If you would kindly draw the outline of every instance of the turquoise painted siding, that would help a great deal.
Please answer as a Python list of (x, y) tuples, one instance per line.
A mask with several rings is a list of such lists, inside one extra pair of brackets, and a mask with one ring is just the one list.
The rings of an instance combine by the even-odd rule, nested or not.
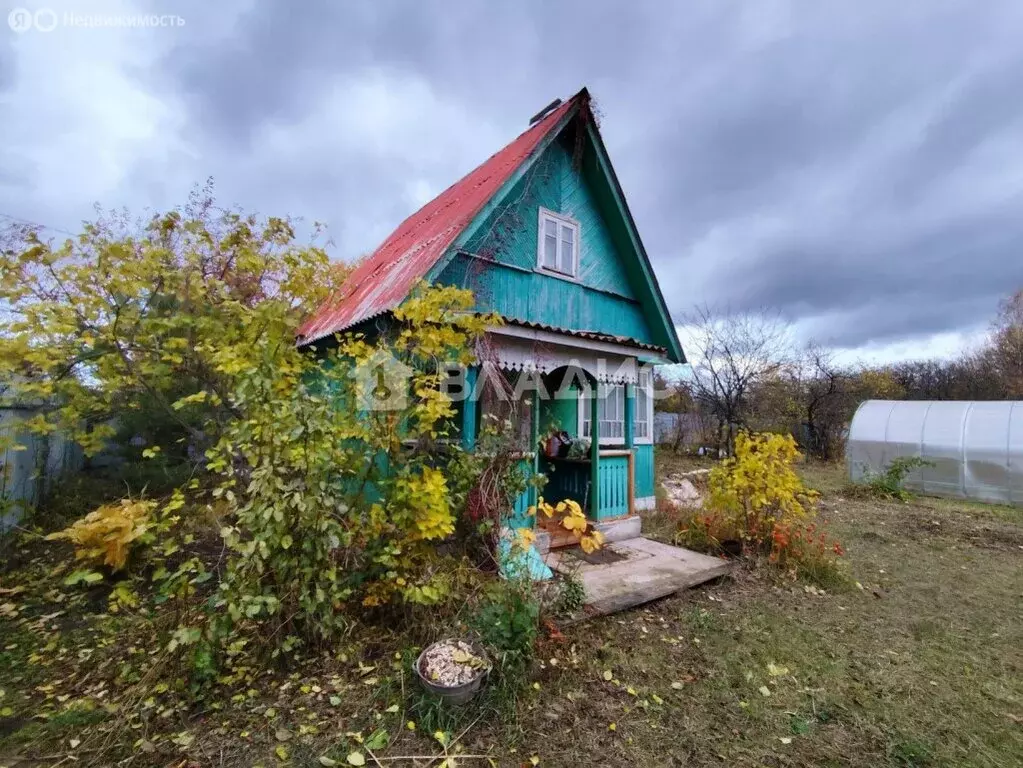
[(599, 477), (598, 520), (604, 520), (623, 516), (629, 514), (628, 495), (628, 456), (615, 456), (613, 457), (601, 457), (599, 465)]
[(654, 446), (650, 444), (635, 445), (635, 498), (641, 498), (653, 496), (655, 491)]
[(574, 399), (564, 398), (558, 399), (542, 400), (540, 404), (540, 431), (541, 435), (556, 427), (567, 432), (574, 439), (578, 437), (578, 400)]
[[(554, 504), (566, 498), (575, 500), (589, 513), (587, 497), (590, 480), (590, 463), (581, 461), (550, 461), (543, 459), (541, 469), (549, 479), (543, 493), (545, 501)], [(598, 492), (598, 521), (628, 515), (628, 456), (608, 456), (600, 458)]]
[[(478, 305), (512, 318), (580, 330), (592, 330), (635, 338), (650, 343), (658, 343), (651, 331), (628, 270), (626, 260), (615, 241), (586, 174), (573, 168), (571, 149), (560, 141), (553, 143), (509, 193), (506, 199), (461, 247), (473, 256), (457, 255), (434, 280), (440, 283), (470, 288), (476, 293)], [(540, 206), (570, 217), (580, 223), (580, 260), (577, 278), (571, 281), (537, 271), (538, 215)]]

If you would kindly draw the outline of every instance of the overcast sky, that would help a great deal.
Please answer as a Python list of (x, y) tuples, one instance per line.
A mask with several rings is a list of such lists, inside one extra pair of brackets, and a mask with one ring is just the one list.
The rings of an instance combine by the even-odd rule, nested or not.
[[(373, 249), (399, 221), (522, 131), (531, 115), (551, 100), (589, 86), (602, 116), (601, 130), (675, 319), (696, 303), (743, 308), (773, 306), (793, 321), (798, 336), (833, 344), (848, 358), (891, 359), (951, 353), (983, 333), (1001, 297), (1023, 284), (1023, 2), (851, 1), (524, 2), (455, 1), (213, 2), (0, 1), (4, 18), (15, 8), (55, 10), (53, 31), (0, 29), (0, 213), (74, 231), (93, 205), (165, 208), (182, 202), (191, 186), (213, 175), (222, 201), (267, 214), (290, 213), (328, 224), (336, 258), (349, 258)], [(83, 15), (175, 14), (184, 23), (147, 29), (70, 26), (67, 10)]]

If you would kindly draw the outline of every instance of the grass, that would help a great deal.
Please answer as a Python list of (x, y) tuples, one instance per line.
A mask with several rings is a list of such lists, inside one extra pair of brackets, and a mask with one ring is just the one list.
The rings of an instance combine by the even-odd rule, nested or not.
[[(19, 610), (20, 619), (0, 621), (0, 706), (12, 709), (0, 719), (0, 765), (16, 763), (16, 756), (76, 754), (69, 740), (81, 740), (77, 756), (82, 764), (167, 765), (190, 759), (201, 765), (320, 765), (320, 755), (340, 762), (382, 729), (388, 744), (372, 753), (381, 758), (442, 753), (435, 731), (466, 753), (488, 755), (498, 765), (597, 766), (1016, 766), (1023, 763), (1023, 514), (1017, 509), (917, 497), (907, 503), (846, 498), (844, 473), (838, 466), (804, 466), (806, 481), (823, 493), (823, 515), (846, 548), (849, 574), (861, 587), (833, 593), (786, 580), (767, 570), (740, 570), (734, 577), (624, 613), (572, 626), (542, 642), (538, 663), (523, 690), (494, 690), (477, 706), (444, 711), (421, 699), (408, 675), (409, 652), (401, 638), (384, 632), (351, 638), (329, 658), (314, 659), (291, 675), (264, 669), (230, 689), (233, 696), (185, 707), (155, 692), (150, 717), (112, 737), (101, 729), (117, 717), (118, 681), (132, 678), (120, 665), (133, 663), (132, 634), (147, 631), (129, 618), (98, 613), (103, 602), (67, 588), (60, 604), (33, 603), (28, 593), (0, 596)], [(19, 574), (2, 574), (0, 586), (8, 590), (52, 566), (27, 562)], [(671, 515), (654, 511), (644, 524), (661, 537), (671, 534)], [(663, 474), (708, 463), (668, 456), (659, 463)], [(115, 749), (91, 754), (102, 731)], [(487, 765), (485, 760), (463, 759), (458, 765)], [(393, 760), (382, 765), (413, 765), (413, 761)]]

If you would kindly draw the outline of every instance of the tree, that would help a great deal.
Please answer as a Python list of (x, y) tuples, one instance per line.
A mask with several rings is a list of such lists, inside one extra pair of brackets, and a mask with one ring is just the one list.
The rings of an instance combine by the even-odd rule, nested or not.
[(767, 377), (778, 371), (789, 357), (790, 344), (787, 324), (776, 314), (764, 311), (753, 313), (717, 312), (706, 306), (695, 308), (685, 321), (689, 335), (688, 349), (693, 372), (692, 382), (694, 397), (718, 422), (718, 448), (733, 454), (735, 430), (747, 421), (750, 391)]
[(1004, 397), (1008, 399), (1023, 399), (1023, 289), (1019, 289), (1000, 305), (998, 315), (993, 326), (991, 339), (986, 358), (999, 382)]
[(803, 352), (803, 368), (805, 372), (805, 383), (802, 389), (802, 408), (803, 424), (806, 430), (805, 447), (808, 452), (825, 461), (835, 460), (842, 455), (846, 430), (859, 401), (857, 397), (854, 378), (850, 372), (836, 365), (831, 351), (815, 343), (810, 343)]
[(151, 452), (188, 444), (200, 451), (214, 443), (226, 424), (239, 413), (230, 396), (239, 375), (254, 366), (257, 353), (266, 344), (291, 345), (303, 310), (323, 300), (339, 275), (321, 248), (296, 245), (292, 222), (281, 218), (260, 219), (216, 207), (210, 185), (194, 193), (185, 207), (137, 224), (124, 215), (109, 214), (85, 225), (81, 235), (56, 243), (44, 239), (36, 228), (26, 227), (8, 233), (0, 258), (0, 301), (8, 316), (0, 336), (0, 380), (17, 380), (22, 394), (53, 405), (29, 425), (40, 432), (62, 429), (92, 454), (100, 450), (115, 431), (110, 417), (145, 412), (158, 443), (146, 446)]

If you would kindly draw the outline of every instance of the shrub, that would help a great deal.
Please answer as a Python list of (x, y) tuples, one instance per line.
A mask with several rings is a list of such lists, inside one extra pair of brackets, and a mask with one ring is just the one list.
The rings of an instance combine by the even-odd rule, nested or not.
[[(445, 437), (453, 412), (436, 360), (471, 362), (474, 340), (495, 318), (472, 314), (473, 294), (453, 288), (423, 288), (396, 311), (397, 332), (372, 344), (356, 334), (343, 337), (338, 348), (316, 357), (290, 345), (267, 348), (230, 397), (241, 417), (226, 426), (223, 436), (208, 454), (208, 468), (222, 476), (214, 495), (223, 501), (232, 521), (222, 531), (231, 554), (216, 606), (223, 609), (216, 633), (273, 639), (272, 655), (289, 652), (305, 643), (326, 643), (343, 633), (352, 620), (344, 609), (351, 606), (404, 611), (410, 605), (434, 605), (451, 598), (456, 560), (436, 545), (454, 533), (458, 498), (466, 483), (449, 484), (447, 467), (456, 461), (461, 449), (436, 450), (436, 439)], [(388, 408), (372, 408), (367, 401), (365, 371), (397, 357), (410, 373), (409, 393)]]
[(46, 536), (47, 540), (67, 540), (74, 543), (76, 559), (88, 560), (107, 566), (116, 571), (124, 567), (134, 544), (145, 535), (152, 525), (152, 512), (156, 502), (125, 499), (117, 503), (103, 505), (65, 529)]
[(468, 622), (470, 626), (496, 655), (499, 668), (503, 670), (523, 668), (532, 659), (535, 644), (539, 629), (540, 605), (534, 593), (532, 582), (527, 579), (496, 580), (489, 586), (481, 603)]
[[(571, 499), (566, 499), (553, 506), (541, 497), (536, 505), (529, 508), (528, 513), (531, 517), (541, 513), (549, 519), (556, 517), (558, 524), (565, 530), (571, 533), (578, 542), (583, 551), (589, 554), (601, 548), (604, 543), (604, 535), (588, 522), (578, 502)], [(532, 543), (533, 533), (531, 529), (519, 529), (518, 533), (521, 545), (526, 546)]]
[(800, 456), (793, 438), (789, 435), (740, 433), (736, 439), (735, 456), (721, 462), (710, 473), (707, 507), (721, 517), (719, 524), (735, 532), (746, 545), (760, 549), (770, 543), (775, 524), (791, 524), (812, 515), (813, 505), (820, 495), (804, 486), (793, 465)]
[(815, 521), (817, 492), (805, 487), (792, 465), (800, 456), (790, 435), (740, 433), (736, 438), (736, 456), (722, 462), (711, 471), (706, 509), (693, 511), (681, 525), (676, 540), (690, 547), (721, 552), (734, 541), (745, 555), (766, 556), (768, 560), (791, 572), (820, 581), (832, 582), (841, 579), (834, 558), (845, 553), (840, 544), (829, 537), (821, 525)]

